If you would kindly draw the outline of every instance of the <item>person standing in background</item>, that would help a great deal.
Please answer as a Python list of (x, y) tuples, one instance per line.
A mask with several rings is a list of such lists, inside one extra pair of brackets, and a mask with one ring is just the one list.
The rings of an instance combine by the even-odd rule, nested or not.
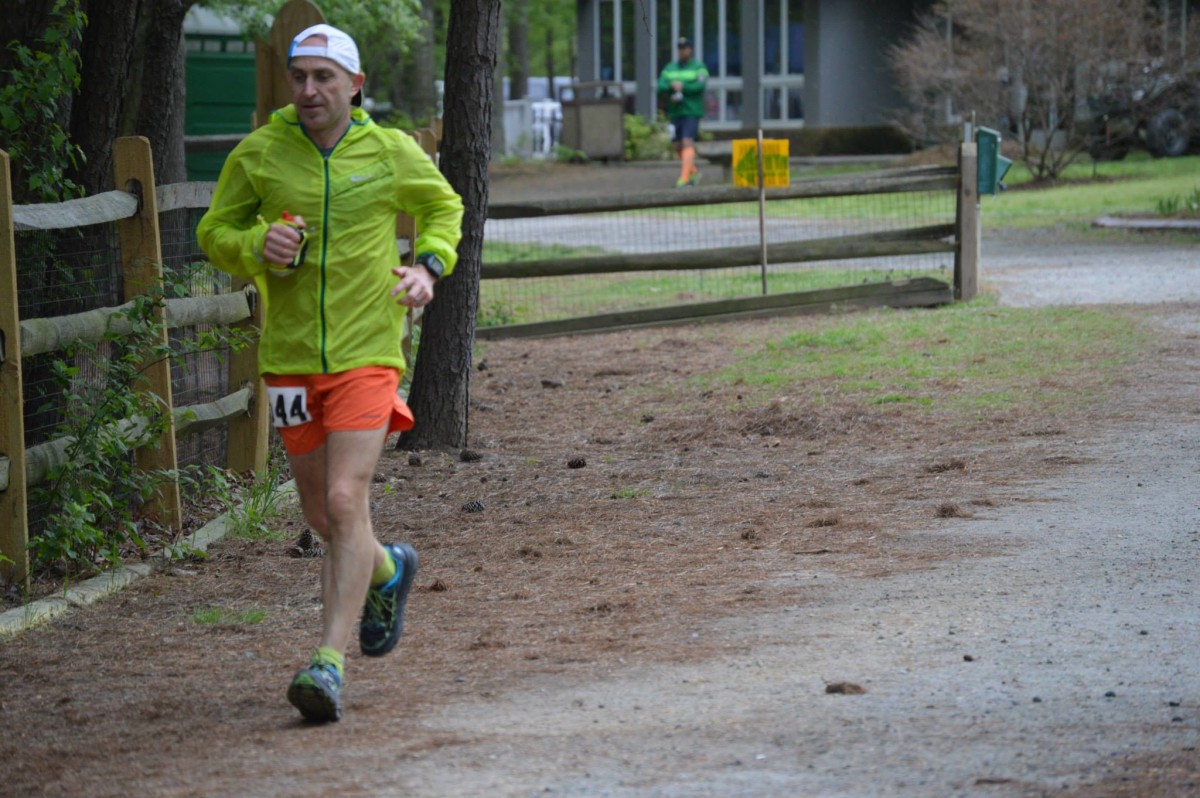
[(704, 114), (704, 97), (709, 74), (705, 65), (694, 57), (692, 41), (684, 35), (677, 40), (677, 59), (663, 68), (658, 81), (659, 94), (668, 94), (667, 115), (674, 127), (673, 146), (681, 161), (681, 173), (676, 183), (677, 187), (695, 186), (701, 177), (695, 165), (695, 143), (698, 139), (700, 122)]

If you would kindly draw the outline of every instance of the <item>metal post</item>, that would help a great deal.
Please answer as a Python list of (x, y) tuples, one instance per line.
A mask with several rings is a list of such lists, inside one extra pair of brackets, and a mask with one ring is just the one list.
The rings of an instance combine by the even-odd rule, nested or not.
[(768, 294), (767, 271), (768, 264), (767, 245), (765, 226), (765, 188), (764, 165), (764, 147), (763, 132), (760, 127), (757, 131), (757, 176), (759, 196), (759, 225), (762, 291), (763, 295)]

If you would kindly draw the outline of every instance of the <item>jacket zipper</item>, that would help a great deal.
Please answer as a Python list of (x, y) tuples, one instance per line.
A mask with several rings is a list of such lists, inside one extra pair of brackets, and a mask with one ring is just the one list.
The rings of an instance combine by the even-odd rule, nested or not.
[(322, 373), (329, 373), (327, 354), (327, 334), (326, 311), (327, 279), (326, 261), (329, 237), (330, 189), (330, 172), (329, 159), (340, 143), (354, 126), (353, 119), (350, 124), (328, 152), (324, 151), (309, 138), (323, 158), (324, 188), (321, 237), (320, 288), (319, 307), (320, 329), (320, 345)]
[(332, 151), (328, 154), (323, 153), (324, 167), (324, 194), (321, 243), (320, 286), (320, 302), (319, 300), (321, 338), (320, 347), (321, 351), (322, 373), (326, 374), (329, 372), (326, 348), (327, 342), (326, 310), (327, 275), (326, 270), (326, 264), (329, 224), (330, 179), (329, 174), (329, 157)]

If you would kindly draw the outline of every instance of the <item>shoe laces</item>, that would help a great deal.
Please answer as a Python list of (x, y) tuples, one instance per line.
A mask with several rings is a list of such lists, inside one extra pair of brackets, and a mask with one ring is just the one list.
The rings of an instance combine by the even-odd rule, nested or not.
[(390, 596), (377, 587), (374, 587), (368, 591), (364, 615), (364, 624), (373, 627), (382, 627), (386, 625), (384, 619), (390, 608)]

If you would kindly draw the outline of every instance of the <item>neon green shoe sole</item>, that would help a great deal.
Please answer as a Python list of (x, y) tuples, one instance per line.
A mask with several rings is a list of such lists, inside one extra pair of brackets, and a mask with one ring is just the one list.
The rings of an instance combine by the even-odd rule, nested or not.
[(298, 671), (287, 691), (287, 700), (297, 708), (305, 719), (318, 722), (338, 721), (342, 715), (342, 706), (340, 694), (342, 686), (342, 680), (333, 666), (320, 663), (316, 663)]

